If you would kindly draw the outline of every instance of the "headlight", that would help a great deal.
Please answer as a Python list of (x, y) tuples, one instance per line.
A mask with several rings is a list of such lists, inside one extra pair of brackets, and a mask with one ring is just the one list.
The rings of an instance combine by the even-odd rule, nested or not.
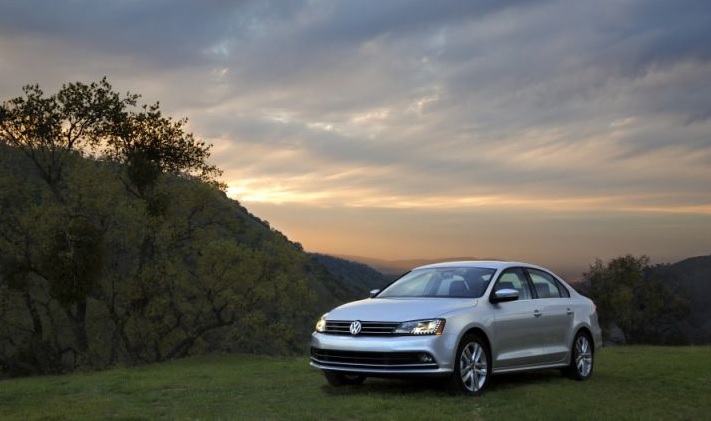
[(433, 319), (431, 320), (421, 320), (404, 322), (399, 325), (394, 331), (395, 334), (413, 335), (441, 335), (446, 321), (443, 319)]
[(321, 333), (323, 333), (325, 331), (326, 327), (326, 322), (325, 318), (327, 315), (328, 314), (324, 314), (317, 322), (315, 327), (315, 331)]

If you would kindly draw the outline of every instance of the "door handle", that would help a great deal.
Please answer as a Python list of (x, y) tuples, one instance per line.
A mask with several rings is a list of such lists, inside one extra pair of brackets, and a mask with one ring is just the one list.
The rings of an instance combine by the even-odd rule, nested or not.
[(542, 314), (542, 312), (540, 310), (536, 309), (533, 313), (534, 317), (538, 317), (537, 318), (541, 316)]
[(566, 311), (567, 315), (571, 315), (574, 314), (574, 311), (569, 308)]

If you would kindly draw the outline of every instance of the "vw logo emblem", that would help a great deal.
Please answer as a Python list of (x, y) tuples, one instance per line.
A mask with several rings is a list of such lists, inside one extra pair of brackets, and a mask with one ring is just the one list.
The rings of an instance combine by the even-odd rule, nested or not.
[(350, 332), (352, 335), (356, 335), (360, 333), (362, 327), (361, 322), (356, 320), (351, 323), (349, 328)]

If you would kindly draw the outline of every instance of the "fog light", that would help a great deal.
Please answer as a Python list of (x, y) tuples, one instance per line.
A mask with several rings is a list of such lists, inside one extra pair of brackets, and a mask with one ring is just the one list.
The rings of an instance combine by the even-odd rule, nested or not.
[(434, 361), (433, 357), (431, 355), (426, 353), (423, 353), (419, 355), (419, 361), (425, 363), (430, 363)]

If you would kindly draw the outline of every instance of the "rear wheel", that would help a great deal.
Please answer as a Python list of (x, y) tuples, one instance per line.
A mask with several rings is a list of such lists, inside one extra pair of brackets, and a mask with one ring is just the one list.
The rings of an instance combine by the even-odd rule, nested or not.
[(327, 371), (323, 373), (329, 384), (335, 387), (350, 385), (358, 385), (362, 384), (366, 380), (366, 376), (358, 374), (348, 373), (343, 373), (337, 372)]
[(449, 380), (449, 385), (451, 390), (456, 393), (462, 393), (468, 395), (480, 395), (487, 384), (491, 369), (491, 361), (489, 351), (485, 341), (482, 340), (479, 336), (471, 334), (463, 337), (458, 347), (456, 355), (454, 371)]
[(576, 334), (571, 351), (571, 359), (570, 364), (565, 371), (568, 376), (578, 381), (586, 380), (591, 377), (593, 371), (594, 355), (593, 345), (589, 336), (585, 332), (580, 332)]

